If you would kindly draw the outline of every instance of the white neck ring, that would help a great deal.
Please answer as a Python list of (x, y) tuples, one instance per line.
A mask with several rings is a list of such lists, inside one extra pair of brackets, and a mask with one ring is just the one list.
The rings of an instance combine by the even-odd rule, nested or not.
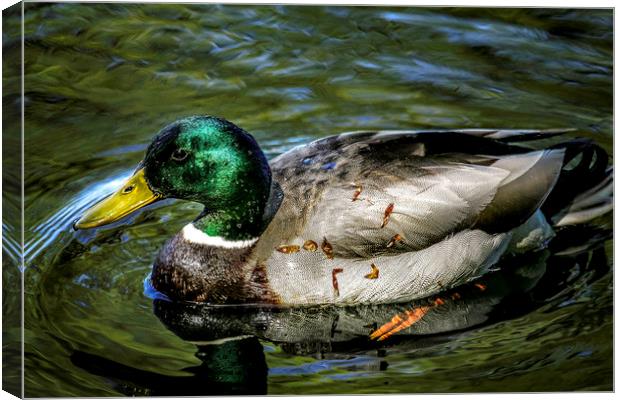
[(247, 248), (252, 246), (259, 238), (254, 238), (246, 240), (240, 240), (236, 241), (228, 240), (220, 236), (210, 236), (198, 229), (191, 223), (182, 228), (183, 238), (189, 242), (199, 244), (215, 247), (234, 249)]

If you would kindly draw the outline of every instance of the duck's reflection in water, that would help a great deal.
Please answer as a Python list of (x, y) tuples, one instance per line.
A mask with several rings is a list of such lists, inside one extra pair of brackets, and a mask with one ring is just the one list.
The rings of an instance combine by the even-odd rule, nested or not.
[[(154, 300), (154, 313), (169, 329), (181, 338), (196, 345), (196, 357), (202, 361), (200, 365), (183, 369), (189, 376), (168, 376), (140, 370), (98, 356), (76, 351), (72, 357), (74, 363), (90, 372), (114, 380), (116, 390), (126, 394), (165, 395), (267, 394), (268, 369), (261, 340), (276, 344), (286, 353), (311, 356), (321, 360), (330, 360), (329, 366), (347, 370), (380, 371), (390, 367), (384, 358), (388, 348), (398, 351), (418, 351), (422, 357), (424, 350), (439, 343), (450, 342), (459, 331), (525, 315), (549, 301), (554, 296), (570, 296), (571, 283), (586, 276), (593, 281), (607, 270), (608, 265), (601, 239), (609, 233), (589, 232), (586, 240), (576, 241), (579, 247), (570, 247), (570, 241), (577, 239), (569, 233), (568, 240), (548, 250), (504, 262), (498, 270), (483, 277), (478, 281), (437, 295), (430, 299), (400, 304), (345, 307), (320, 306), (300, 308), (249, 306), (211, 306)], [(271, 374), (302, 374), (329, 368), (324, 361), (318, 361), (316, 365), (271, 368)]]
[(126, 395), (165, 396), (215, 395), (234, 394), (267, 394), (267, 375), (268, 371), (262, 346), (256, 337), (245, 337), (219, 341), (208, 345), (197, 345), (196, 357), (201, 361), (201, 365), (184, 368), (185, 376), (171, 376), (145, 371), (124, 365), (102, 357), (83, 352), (75, 351), (71, 357), (74, 364), (94, 374), (106, 377), (112, 381), (114, 389)]

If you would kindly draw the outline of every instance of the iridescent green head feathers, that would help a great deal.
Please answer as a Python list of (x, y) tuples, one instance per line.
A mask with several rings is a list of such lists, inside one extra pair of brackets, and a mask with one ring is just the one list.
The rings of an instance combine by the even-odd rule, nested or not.
[(245, 239), (258, 236), (262, 231), (262, 215), (268, 199), (271, 183), (271, 173), (266, 158), (252, 136), (235, 125), (225, 120), (209, 116), (194, 116), (177, 121), (161, 130), (148, 148), (142, 166), (145, 172), (145, 178), (150, 188), (164, 197), (169, 197), (199, 202), (205, 205), (205, 210), (195, 225), (209, 235), (238, 239)]
[(174, 198), (195, 201), (203, 204), (206, 208), (193, 224), (209, 236), (218, 236), (228, 240), (243, 240), (256, 238), (262, 233), (267, 222), (262, 219), (269, 199), (271, 184), (271, 173), (267, 160), (252, 136), (228, 121), (210, 116), (194, 116), (177, 121), (161, 130), (149, 146), (143, 160), (134, 174), (119, 190), (86, 211), (75, 224), (76, 229), (94, 228), (114, 222), (149, 204), (165, 198)]

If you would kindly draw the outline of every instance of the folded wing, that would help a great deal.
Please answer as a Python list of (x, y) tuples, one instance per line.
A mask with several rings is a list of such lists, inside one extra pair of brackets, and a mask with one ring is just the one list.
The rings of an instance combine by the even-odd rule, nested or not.
[[(463, 230), (478, 229), (491, 233), (506, 232), (526, 221), (542, 204), (555, 184), (563, 164), (563, 150), (534, 151), (474, 135), (452, 132), (384, 132), (377, 134), (361, 133), (358, 141), (352, 134), (324, 139), (273, 162), (274, 177), (280, 184), (285, 194), (281, 209), (271, 228), (280, 229), (289, 242), (311, 240), (320, 243), (325, 238), (332, 246), (336, 257), (362, 258), (421, 250)], [(301, 221), (294, 224), (286, 221)]]

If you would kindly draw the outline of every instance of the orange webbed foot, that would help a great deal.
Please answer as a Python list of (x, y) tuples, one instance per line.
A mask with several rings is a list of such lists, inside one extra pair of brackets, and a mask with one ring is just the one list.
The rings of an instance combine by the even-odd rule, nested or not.
[(371, 333), (370, 338), (372, 340), (382, 341), (388, 338), (398, 332), (409, 327), (423, 318), (431, 308), (443, 305), (445, 302), (442, 298), (438, 298), (429, 306), (421, 306), (396, 315), (388, 322), (376, 330)]

